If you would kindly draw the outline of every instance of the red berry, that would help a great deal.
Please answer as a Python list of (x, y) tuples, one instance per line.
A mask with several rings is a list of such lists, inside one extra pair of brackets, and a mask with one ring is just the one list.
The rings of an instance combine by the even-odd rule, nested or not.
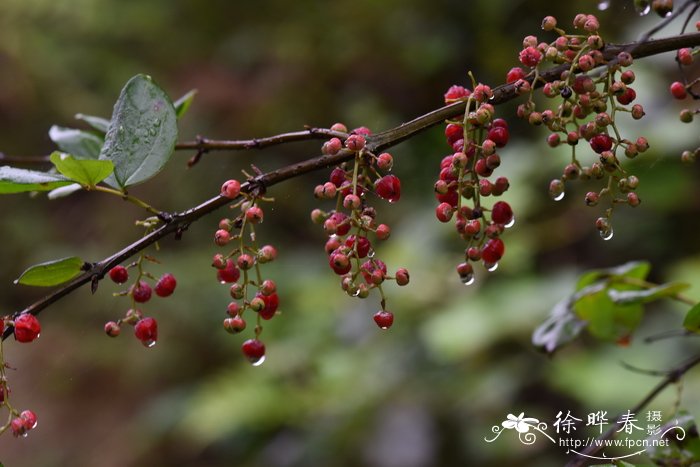
[(442, 194), (438, 193), (435, 194), (436, 199), (440, 202), (443, 202), (455, 207), (458, 205), (459, 195), (455, 189), (451, 189), (446, 193)]
[(255, 297), (263, 300), (264, 304), (264, 308), (259, 311), (260, 315), (263, 319), (268, 320), (272, 318), (278, 308), (279, 304), (279, 298), (276, 292), (266, 296), (261, 293), (257, 293)]
[(443, 202), (438, 205), (435, 211), (437, 219), (441, 222), (445, 223), (450, 221), (452, 217), (454, 210), (453, 206), (449, 203)]
[(335, 212), (328, 218), (327, 222), (330, 221), (335, 224), (335, 234), (342, 236), (346, 235), (349, 231), (351, 227), (351, 223), (346, 219), (348, 219), (347, 215), (341, 212)]
[(152, 290), (150, 285), (143, 281), (139, 281), (138, 283), (133, 285), (130, 289), (130, 293), (132, 296), (135, 302), (142, 303), (146, 302), (150, 300), (152, 294)]
[(448, 144), (451, 145), (455, 143), (458, 140), (463, 138), (464, 132), (462, 126), (454, 123), (451, 123), (446, 126), (445, 131), (445, 135), (447, 139)]
[(389, 226), (385, 224), (379, 224), (376, 229), (375, 234), (378, 240), (383, 240), (388, 239), (391, 233), (391, 230)]
[(322, 145), (322, 153), (330, 155), (337, 154), (342, 147), (342, 143), (340, 139), (335, 137), (327, 141)]
[(245, 215), (247, 221), (253, 224), (257, 224), (263, 221), (264, 214), (262, 209), (256, 205), (255, 205), (246, 210)]
[(509, 138), (509, 133), (507, 128), (502, 126), (496, 126), (492, 125), (492, 126), (488, 133), (487, 138), (495, 143), (497, 147), (501, 148), (505, 146), (508, 142)]
[(241, 317), (237, 315), (232, 317), (226, 318), (223, 323), (225, 328), (227, 332), (232, 333), (236, 333), (240, 332), (245, 329), (246, 325), (245, 320)]
[(277, 258), (277, 249), (272, 245), (264, 245), (259, 251), (257, 257), (259, 262), (264, 264), (273, 261)]
[(499, 238), (494, 238), (487, 241), (482, 248), (482, 258), (485, 263), (494, 264), (498, 262), (502, 257), (504, 253), (505, 249), (503, 241)]
[(128, 279), (128, 270), (124, 266), (118, 265), (109, 270), (109, 275), (110, 279), (114, 282), (118, 284), (125, 283)]
[(345, 171), (339, 167), (335, 167), (332, 171), (328, 180), (332, 183), (338, 188), (346, 181), (345, 175)]
[(17, 437), (21, 436), (25, 436), (27, 431), (24, 420), (18, 417), (11, 420), (10, 426), (13, 434), (13, 436)]
[(237, 198), (240, 193), (241, 186), (240, 182), (234, 179), (232, 179), (227, 181), (222, 185), (221, 190), (221, 196), (231, 199)]
[(683, 84), (683, 83), (676, 81), (677, 82), (673, 82), (670, 86), (670, 91), (674, 98), (681, 100), (685, 98), (687, 96), (687, 92), (686, 88)]
[[(370, 241), (364, 236), (359, 236), (361, 237), (357, 237), (357, 258), (363, 258), (367, 256), (371, 247)], [(354, 248), (356, 237), (355, 235), (350, 235), (347, 239), (345, 243), (348, 248)]]
[(627, 87), (627, 88), (623, 94), (621, 94), (616, 97), (619, 103), (623, 105), (626, 105), (631, 103), (636, 97), (636, 92), (631, 87)]
[(389, 311), (385, 310), (380, 310), (372, 317), (379, 328), (385, 330), (391, 327), (393, 323), (394, 318), (393, 314)]
[(37, 426), (37, 419), (36, 415), (33, 411), (29, 410), (25, 410), (21, 412), (20, 417), (24, 422), (24, 427), (25, 425), (26, 430), (31, 430)]
[(524, 78), (526, 74), (524, 70), (522, 68), (518, 67), (514, 67), (509, 70), (506, 76), (506, 83), (510, 84)]
[(105, 324), (104, 329), (105, 333), (110, 337), (117, 337), (120, 333), (120, 326), (114, 321), (110, 321)]
[(352, 151), (359, 151), (364, 148), (366, 144), (366, 140), (362, 135), (358, 134), (354, 134), (349, 136), (345, 142), (346, 147)]
[(406, 285), (408, 284), (410, 279), (408, 270), (404, 268), (399, 268), (401, 269), (398, 269), (395, 276), (397, 284), (397, 285), (402, 286)]
[(503, 201), (498, 201), (493, 205), (491, 218), (494, 223), (507, 225), (512, 221), (513, 217), (513, 213), (512, 209), (508, 203)]
[(348, 273), (352, 267), (349, 258), (345, 254), (339, 253), (332, 253), (329, 258), (329, 264), (331, 268), (336, 274), (341, 275)]
[(522, 50), (519, 55), (519, 59), (522, 64), (529, 67), (534, 67), (542, 60), (542, 55), (540, 51), (535, 47), (529, 46)]
[(162, 275), (158, 281), (155, 286), (155, 292), (158, 296), (162, 297), (166, 297), (171, 295), (174, 291), (177, 285), (175, 277), (171, 274), (167, 273)]
[(444, 99), (446, 104), (448, 104), (456, 100), (461, 99), (467, 97), (471, 94), (471, 91), (467, 89), (462, 86), (456, 85), (452, 85), (444, 95)]
[(678, 60), (680, 64), (688, 66), (688, 65), (692, 64), (693, 58), (692, 54), (692, 50), (689, 48), (683, 48), (678, 50), (677, 56), (677, 60)]
[(400, 199), (400, 194), (401, 186), (399, 178), (393, 175), (386, 175), (375, 182), (375, 193), (381, 198), (393, 203)]
[(391, 170), (393, 163), (393, 157), (388, 153), (381, 153), (377, 158), (376, 162), (377, 166), (380, 170), (385, 171)]
[(599, 154), (606, 151), (611, 151), (613, 144), (613, 139), (609, 135), (605, 134), (599, 134), (594, 136), (590, 140), (590, 145), (594, 152)]
[(41, 331), (41, 327), (37, 318), (32, 313), (23, 313), (14, 319), (14, 336), (17, 341), (24, 343), (30, 342), (38, 338)]
[(376, 279), (380, 282), (382, 281), (387, 272), (387, 268), (385, 263), (380, 260), (369, 260), (362, 264), (361, 269), (362, 274), (365, 280), (369, 284), (374, 283)]
[(136, 338), (140, 340), (145, 347), (152, 347), (155, 343), (158, 336), (157, 321), (151, 317), (145, 317), (137, 322), (135, 326), (134, 331)]
[(247, 339), (242, 345), (242, 351), (243, 353), (253, 365), (257, 365), (261, 364), (264, 360), (265, 352), (265, 348), (264, 344), (260, 341), (256, 339)]
[(237, 264), (238, 268), (245, 271), (250, 269), (254, 266), (255, 262), (254, 258), (250, 255), (246, 253), (240, 255), (237, 259)]
[(217, 279), (222, 283), (233, 283), (237, 281), (240, 277), (240, 271), (236, 266), (232, 259), (227, 259), (225, 267), (217, 270)]
[(372, 134), (372, 132), (369, 128), (362, 126), (357, 128), (356, 128), (351, 131), (351, 134), (357, 135), (368, 136)]

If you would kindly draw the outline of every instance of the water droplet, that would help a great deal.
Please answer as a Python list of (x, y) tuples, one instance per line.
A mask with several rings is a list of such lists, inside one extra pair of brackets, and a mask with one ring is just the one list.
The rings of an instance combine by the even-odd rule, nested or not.
[(222, 280), (221, 279), (220, 284), (224, 285), (228, 282)]
[(607, 10), (610, 6), (611, 3), (610, 0), (601, 0), (598, 4), (597, 6), (600, 11), (602, 11)]
[(498, 267), (499, 264), (497, 262), (495, 263), (485, 263), (484, 265), (487, 270), (487, 271), (491, 272), (495, 271)]
[(380, 329), (383, 330), (387, 330), (388, 328), (388, 326), (380, 326)]
[(266, 358), (264, 355), (262, 357), (255, 361), (251, 361), (251, 364), (256, 367), (262, 365), (264, 362)]
[(514, 215), (511, 219), (512, 220), (503, 226), (506, 228), (512, 228), (515, 223), (515, 217)]
[(143, 345), (149, 348), (155, 346), (156, 342), (157, 341), (152, 339), (150, 340), (146, 340), (142, 341)]
[(19, 279), (17, 279), (13, 281), (13, 284), (17, 285), (18, 283), (19, 285)]
[(352, 292), (351, 296), (354, 297), (358, 297), (360, 294), (360, 289), (358, 288)]
[(372, 258), (374, 258), (375, 254), (375, 252), (371, 247), (367, 254), (367, 257), (371, 259)]
[(124, 127), (121, 125), (120, 124), (118, 131), (120, 133), (124, 133), (125, 131)]
[(613, 234), (614, 234), (612, 226), (607, 229), (606, 230), (602, 230), (599, 232), (602, 239), (607, 241), (613, 238)]
[(560, 201), (565, 197), (565, 193), (563, 192), (561, 192), (561, 193), (551, 198), (555, 201)]
[(475, 281), (475, 279), (474, 274), (467, 274), (469, 275), (461, 276), (460, 278), (461, 282), (466, 286), (473, 284)]
[(635, 9), (640, 16), (642, 16), (647, 15), (650, 11), (651, 10), (650, 3), (648, 0), (634, 0), (634, 5)]

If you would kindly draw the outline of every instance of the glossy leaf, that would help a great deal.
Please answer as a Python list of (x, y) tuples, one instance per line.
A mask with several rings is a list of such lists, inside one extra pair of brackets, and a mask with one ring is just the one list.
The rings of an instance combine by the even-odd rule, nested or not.
[(648, 303), (663, 298), (673, 296), (689, 287), (689, 285), (684, 283), (667, 283), (649, 289), (633, 290), (617, 290), (611, 287), (608, 291), (609, 298), (616, 304)]
[(47, 191), (73, 183), (62, 175), (24, 169), (7, 166), (0, 167), (0, 168), (0, 194), (6, 194), (37, 191)]
[(68, 154), (54, 152), (50, 157), (50, 159), (60, 173), (83, 186), (92, 187), (109, 176), (114, 170), (114, 164), (108, 160), (85, 160), (77, 159)]
[(101, 117), (87, 115), (79, 113), (75, 115), (76, 119), (84, 121), (94, 129), (103, 134), (105, 134), (108, 130), (110, 121)]
[(122, 189), (146, 181), (161, 170), (172, 154), (177, 138), (176, 114), (172, 103), (162, 89), (155, 84), (149, 76), (137, 75), (129, 80), (123, 89), (117, 101), (101, 153), (100, 159), (113, 161), (115, 167), (114, 172), (106, 181), (111, 185)]
[(55, 125), (49, 129), (49, 136), (54, 143), (58, 146), (61, 151), (72, 154), (79, 159), (98, 159), (104, 140), (100, 137), (92, 133), (76, 129), (60, 127)]
[(700, 332), (700, 303), (694, 306), (689, 310), (684, 319), (683, 326), (687, 329), (694, 332)]
[(84, 261), (77, 257), (68, 257), (35, 265), (25, 270), (15, 282), (15, 284), (20, 284), (32, 286), (53, 286), (61, 284), (70, 280), (79, 275), (82, 271)]
[(633, 331), (639, 324), (643, 316), (643, 307), (639, 304), (615, 304), (608, 295), (608, 290), (604, 289), (594, 293), (583, 296), (573, 305), (578, 317), (588, 322), (588, 330), (595, 337), (606, 340), (614, 340)]
[(197, 90), (193, 89), (181, 97), (173, 103), (176, 113), (178, 119), (182, 118), (189, 108), (194, 99), (195, 95), (197, 94)]
[(587, 286), (592, 284), (599, 280), (616, 276), (621, 276), (639, 279), (645, 279), (647, 276), (651, 268), (651, 264), (645, 261), (633, 261), (615, 267), (604, 269), (594, 270), (584, 273), (579, 279), (577, 283), (576, 290), (580, 290)]

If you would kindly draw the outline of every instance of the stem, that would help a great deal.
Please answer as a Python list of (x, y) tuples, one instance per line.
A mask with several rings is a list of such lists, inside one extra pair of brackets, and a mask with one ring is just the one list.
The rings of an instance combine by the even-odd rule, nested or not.
[(163, 213), (162, 212), (154, 208), (142, 200), (133, 196), (127, 194), (127, 193), (104, 186), (99, 185), (91, 188), (90, 190), (95, 191), (106, 193), (116, 196), (120, 197), (120, 198), (148, 211), (148, 212), (157, 216)]

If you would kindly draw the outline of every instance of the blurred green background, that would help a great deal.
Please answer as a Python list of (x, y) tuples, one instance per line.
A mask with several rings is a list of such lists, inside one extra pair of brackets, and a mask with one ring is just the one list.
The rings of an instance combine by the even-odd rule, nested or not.
[[(512, 122), (512, 142), (503, 150), (501, 174), (509, 176), (512, 188), (503, 197), (516, 209), (517, 225), (505, 235), (508, 251), (498, 270), (465, 289), (454, 272), (463, 248), (451, 228), (434, 222), (432, 187), (440, 159), (448, 152), (440, 127), (395, 147), (395, 171), (403, 180), (403, 198), (395, 207), (377, 202), (380, 216), (393, 227), (393, 237), (378, 250), (391, 269), (409, 267), (412, 280), (408, 288), (387, 287), (396, 325), (388, 332), (380, 332), (370, 318), (379, 306), (375, 296), (363, 301), (344, 296), (323, 252), (324, 233), (307, 219), (311, 208), (326, 206), (312, 198), (313, 186), (327, 177), (326, 172), (300, 177), (270, 190), (277, 201), (268, 211), (258, 237), (279, 247), (279, 260), (264, 269), (278, 282), (283, 312), (265, 327), (268, 360), (260, 367), (250, 367), (239, 353), (243, 336), (230, 336), (220, 327), (228, 300), (227, 288), (217, 283), (210, 265), (217, 214), (192, 225), (181, 241), (164, 240), (152, 273), (175, 273), (179, 285), (172, 299), (154, 299), (143, 308), (160, 321), (159, 345), (147, 350), (125, 329), (120, 339), (107, 339), (101, 330), (105, 321), (120, 317), (128, 301), (110, 296), (120, 289), (105, 280), (95, 295), (83, 288), (42, 313), (42, 338), (30, 345), (4, 344), (14, 405), (36, 411), (40, 426), (25, 439), (0, 436), (0, 461), (7, 466), (360, 466), (377, 467), (561, 465), (570, 457), (544, 440), (526, 448), (511, 433), (488, 445), (484, 440), (508, 413), (529, 415), (551, 423), (559, 409), (581, 415), (603, 409), (611, 415), (631, 408), (657, 381), (622, 368), (621, 361), (652, 370), (669, 368), (700, 348), (694, 337), (643, 344), (642, 337), (679, 327), (686, 309), (669, 302), (650, 308), (643, 326), (628, 348), (583, 339), (549, 359), (531, 347), (530, 333), (571, 289), (579, 272), (638, 259), (652, 260), (654, 280), (683, 280), (694, 284), (688, 295), (700, 299), (700, 269), (698, 168), (681, 166), (679, 151), (697, 145), (697, 128), (677, 123), (678, 105), (667, 98), (667, 84), (677, 78), (672, 53), (638, 63), (636, 91), (649, 116), (623, 125), (627, 137), (646, 136), (653, 148), (631, 166), (640, 179), (641, 207), (616, 211), (614, 240), (603, 243), (593, 227), (599, 211), (584, 207), (585, 183), (573, 188), (559, 204), (547, 198), (547, 183), (566, 164), (566, 152), (546, 148), (544, 130), (530, 129), (512, 118), (514, 105), (497, 109)], [(181, 137), (247, 138), (342, 122), (383, 131), (439, 106), (450, 84), (467, 84), (468, 69), (482, 82), (497, 85), (516, 62), (523, 35), (540, 33), (541, 18), (551, 13), (568, 25), (576, 12), (597, 12), (596, 1), (433, 0), (245, 1), (145, 0), (3, 0), (0, 4), (0, 151), (15, 155), (42, 155), (54, 150), (46, 132), (53, 123), (72, 127), (77, 112), (108, 117), (121, 86), (136, 73), (149, 73), (174, 99), (197, 87), (196, 101), (181, 123)], [(143, 213), (105, 195), (83, 193), (49, 203), (44, 197), (8, 196), (0, 200), (0, 311), (15, 312), (42, 296), (43, 291), (11, 285), (28, 264), (75, 254), (89, 260), (100, 260), (141, 235), (133, 224)], [(222, 182), (254, 163), (264, 171), (318, 154), (318, 141), (245, 153), (210, 153), (192, 170), (184, 164), (192, 154), (177, 152), (163, 174), (132, 192), (165, 211), (183, 210), (216, 194)], [(599, 12), (603, 36), (610, 41), (631, 41), (659, 18), (639, 18), (627, 0), (612, 0), (609, 10)], [(687, 376), (681, 405), (700, 416), (699, 372)], [(671, 417), (676, 393), (672, 387), (649, 407)]]

